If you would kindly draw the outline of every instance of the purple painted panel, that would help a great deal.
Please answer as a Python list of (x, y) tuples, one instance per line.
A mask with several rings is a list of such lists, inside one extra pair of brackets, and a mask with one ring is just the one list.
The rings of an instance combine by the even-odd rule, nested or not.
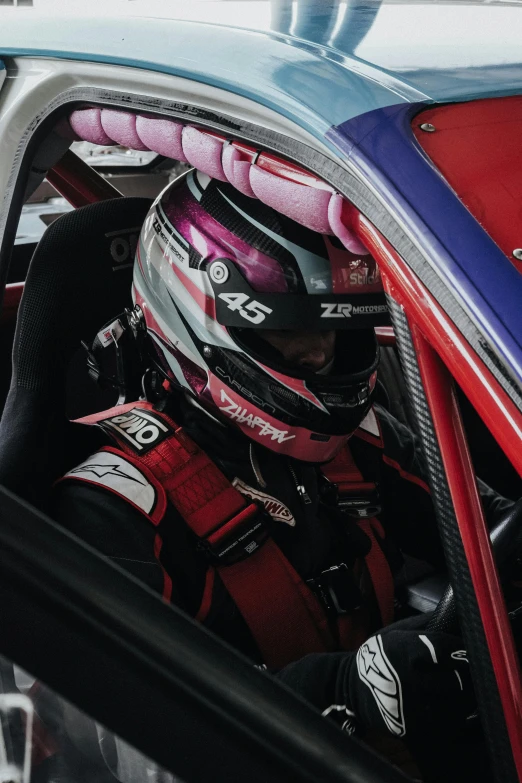
[(473, 315), (483, 332), (505, 358), (506, 364), (522, 381), (522, 320), (520, 316), (522, 297), (522, 276), (466, 208), (417, 144), (411, 129), (411, 120), (427, 103), (393, 106), (369, 112), (331, 129), (327, 136), (351, 161), (377, 192), (388, 210), (415, 236), (417, 245), (426, 253), (442, 280)]

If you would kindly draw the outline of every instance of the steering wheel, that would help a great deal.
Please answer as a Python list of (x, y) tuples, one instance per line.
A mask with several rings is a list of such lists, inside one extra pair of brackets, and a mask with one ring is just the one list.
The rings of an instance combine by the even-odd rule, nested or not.
[[(497, 566), (501, 575), (512, 555), (522, 549), (522, 497), (505, 512), (500, 520), (490, 532), (491, 543)], [(458, 633), (458, 619), (455, 598), (452, 586), (449, 583), (427, 626), (429, 631), (441, 631), (449, 633)]]

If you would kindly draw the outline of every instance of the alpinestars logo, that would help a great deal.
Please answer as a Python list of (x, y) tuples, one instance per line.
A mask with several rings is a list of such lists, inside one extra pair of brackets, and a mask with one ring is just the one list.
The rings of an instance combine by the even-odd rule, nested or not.
[(266, 510), (275, 521), (283, 522), (291, 526), (295, 526), (296, 522), (293, 515), (287, 506), (272, 496), (251, 487), (240, 479), (236, 477), (233, 481), (232, 484), (241, 494), (250, 498), (261, 502)]
[(160, 417), (150, 411), (135, 408), (126, 413), (100, 421), (100, 427), (116, 433), (132, 446), (135, 450), (142, 453), (155, 446), (171, 434), (171, 430)]
[(360, 648), (357, 654), (357, 665), (359, 676), (364, 683), (368, 686), (376, 702), (382, 717), (389, 731), (395, 735), (400, 737), (405, 735), (406, 731), (403, 707), (402, 689), (400, 679), (384, 651), (381, 635), (370, 637)]
[(249, 413), (247, 408), (242, 407), (232, 400), (222, 388), (221, 391), (221, 401), (227, 403), (225, 406), (220, 406), (219, 409), (225, 413), (231, 420), (235, 421), (239, 424), (244, 424), (253, 429), (258, 428), (260, 436), (269, 436), (272, 441), (276, 440), (277, 442), (282, 443), (296, 437), (293, 435), (289, 435), (287, 431), (277, 429), (271, 424), (253, 413)]
[(121, 469), (117, 464), (110, 464), (106, 465), (91, 463), (84, 464), (68, 472), (68, 475), (93, 473), (98, 478), (103, 478), (110, 474), (111, 475), (126, 479), (146, 486), (146, 482), (143, 482), (123, 471)]
[(386, 305), (353, 305), (349, 303), (345, 304), (328, 303), (324, 303), (320, 305), (324, 311), (321, 315), (322, 319), (327, 317), (332, 318), (351, 318), (352, 316), (367, 315), (372, 315), (386, 313), (388, 309)]
[(147, 514), (153, 513), (157, 502), (157, 491), (140, 469), (121, 454), (110, 451), (101, 451), (91, 455), (83, 462), (65, 475), (63, 479), (72, 479), (76, 481), (83, 481), (100, 487), (118, 495), (129, 501)]

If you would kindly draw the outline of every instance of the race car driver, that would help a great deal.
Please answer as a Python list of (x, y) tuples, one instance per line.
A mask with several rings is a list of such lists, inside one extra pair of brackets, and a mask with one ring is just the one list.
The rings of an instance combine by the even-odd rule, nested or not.
[[(378, 270), (367, 252), (350, 253), (336, 240), (311, 231), (229, 186), (194, 170), (172, 183), (152, 207), (143, 227), (135, 262), (133, 328), (151, 345), (151, 375), (162, 380), (153, 402), (141, 401), (94, 416), (87, 423), (99, 426), (103, 445), (57, 482), (54, 514), (61, 523), (249, 657), (275, 671), (278, 677), (326, 714), (338, 716), (348, 731), (376, 730), (406, 739), (412, 748), (433, 747), (460, 733), (475, 708), (466, 655), (457, 636), (425, 630), (426, 618), (413, 618), (394, 625), (394, 579), (408, 554), (443, 569), (444, 562), (419, 448), (412, 433), (382, 408), (372, 405), (379, 355), (374, 329), (387, 315)], [(482, 484), (481, 490), (489, 523), (510, 504)], [(117, 341), (123, 323), (117, 320), (100, 333), (98, 343)], [(419, 753), (425, 779), (437, 779), (436, 762)], [(446, 758), (444, 780), (450, 780)]]

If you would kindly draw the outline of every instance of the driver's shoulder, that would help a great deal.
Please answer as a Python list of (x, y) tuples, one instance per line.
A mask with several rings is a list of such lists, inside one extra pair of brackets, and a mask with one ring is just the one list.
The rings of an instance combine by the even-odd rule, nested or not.
[(398, 420), (387, 410), (379, 405), (375, 404), (354, 434), (350, 441), (350, 447), (355, 459), (369, 459), (375, 462), (381, 461), (388, 465), (392, 463), (396, 465), (408, 465), (414, 460), (417, 451), (415, 435), (410, 429)]
[(99, 501), (108, 511), (111, 506), (118, 505), (117, 499), (134, 508), (156, 525), (161, 521), (166, 506), (165, 491), (161, 484), (146, 465), (109, 442), (88, 455), (80, 462), (70, 469), (55, 483), (54, 490), (56, 502), (60, 502), (60, 497), (87, 499), (91, 506), (96, 503), (96, 496), (100, 497)]

